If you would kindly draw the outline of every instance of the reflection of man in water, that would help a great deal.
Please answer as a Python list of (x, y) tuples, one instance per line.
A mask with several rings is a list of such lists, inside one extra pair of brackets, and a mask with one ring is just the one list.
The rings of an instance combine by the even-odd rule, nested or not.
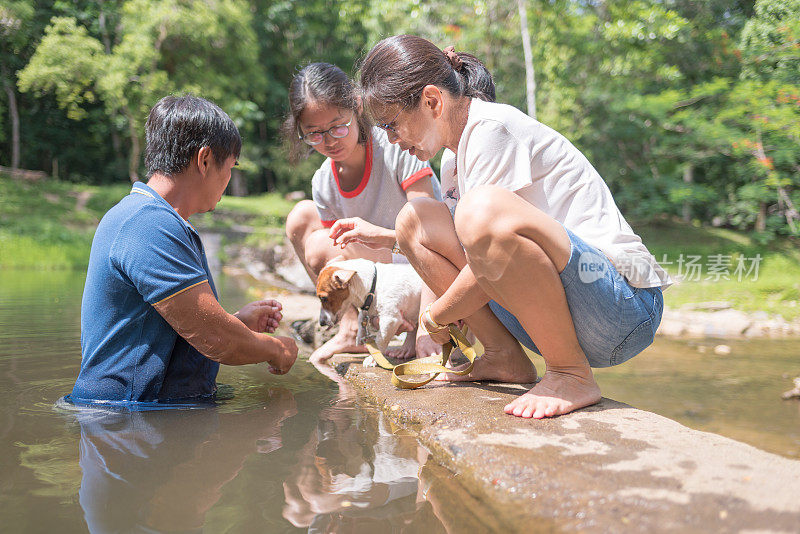
[(134, 183), (131, 193), (105, 214), (98, 227), (93, 240), (81, 310), (81, 369), (70, 398), (75, 403), (98, 401), (135, 402), (160, 402), (191, 399), (212, 399), (216, 391), (215, 381), (220, 363), (235, 365), (268, 361), (271, 373), (284, 374), (292, 367), (297, 355), (297, 347), (292, 338), (266, 335), (273, 332), (281, 319), (280, 306), (274, 299), (252, 303), (231, 315), (219, 305), (201, 239), (188, 220), (192, 215), (213, 210), (226, 189), (241, 148), (241, 137), (229, 116), (213, 103), (193, 96), (169, 97), (162, 98), (152, 109), (147, 120), (145, 160), (149, 181)]
[(90, 532), (193, 532), (202, 530), (206, 513), (220, 498), (222, 487), (239, 473), (246, 457), (256, 452), (267, 453), (281, 447), (281, 422), (297, 412), (295, 402), (290, 392), (272, 390), (267, 409), (257, 408), (247, 413), (221, 413), (216, 409), (180, 410), (116, 413), (95, 411), (81, 412), (77, 415), (81, 428), (80, 464), (83, 474), (79, 496)]

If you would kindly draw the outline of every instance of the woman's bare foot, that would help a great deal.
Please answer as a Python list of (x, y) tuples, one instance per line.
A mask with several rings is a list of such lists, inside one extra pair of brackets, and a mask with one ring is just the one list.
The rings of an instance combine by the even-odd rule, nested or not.
[(467, 375), (457, 375), (453, 374), (439, 375), (437, 380), (458, 381), (470, 381), (489, 380), (510, 383), (531, 383), (537, 380), (537, 372), (535, 367), (518, 344), (514, 347), (497, 349), (490, 347), (486, 347), (483, 355), (476, 359), (472, 371)]
[(587, 364), (585, 368), (580, 368), (565, 370), (554, 370), (548, 369), (540, 382), (529, 391), (505, 406), (504, 412), (518, 417), (539, 419), (564, 414), (599, 402), (601, 398), (601, 392)]

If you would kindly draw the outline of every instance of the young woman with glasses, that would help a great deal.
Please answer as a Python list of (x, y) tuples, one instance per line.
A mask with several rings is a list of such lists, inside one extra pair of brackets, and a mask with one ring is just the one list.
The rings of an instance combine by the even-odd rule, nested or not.
[[(372, 128), (366, 119), (355, 85), (339, 67), (325, 63), (312, 63), (301, 69), (293, 79), (289, 91), (290, 112), (284, 124), (284, 135), (291, 144), (293, 158), (316, 151), (327, 157), (312, 179), (312, 201), (300, 201), (287, 217), (286, 234), (313, 282), (329, 260), (335, 257), (363, 258), (378, 262), (406, 261), (398, 253), (394, 228), (396, 215), (408, 200), (419, 197), (441, 199), (439, 183), (430, 166), (389, 142), (384, 130), (393, 128), (389, 123)], [(342, 318), (339, 333), (310, 355), (312, 361), (321, 362), (338, 352), (354, 352), (366, 349), (356, 345), (357, 315), (353, 309)], [(389, 354), (397, 358), (424, 357), (438, 352), (442, 349), (423, 331), (419, 337), (409, 333), (404, 347)], [(426, 305), (433, 299), (433, 293), (424, 289), (422, 302)]]
[(444, 203), (418, 198), (405, 205), (397, 219), (398, 240), (409, 261), (438, 297), (422, 314), (420, 322), (438, 342), (447, 339), (447, 324), (463, 319), (486, 349), (468, 377), (449, 375), (447, 379), (534, 383), (538, 374), (519, 343), (542, 355), (548, 370), (530, 391), (506, 405), (504, 411), (515, 416), (540, 418), (563, 414), (598, 402), (602, 396), (590, 368), (621, 364), (650, 345), (661, 319), (663, 304), (662, 290), (672, 282), (619, 212), (607, 185), (581, 152), (563, 136), (511, 106), (487, 101), (475, 90), (485, 68), (475, 56), (440, 48), (419, 36), (403, 35), (382, 40), (368, 54), (360, 67), (363, 100), (375, 118), (393, 117), (394, 128), (388, 139), (426, 162), (445, 147), (456, 155), (452, 165), (457, 205), (453, 219)]

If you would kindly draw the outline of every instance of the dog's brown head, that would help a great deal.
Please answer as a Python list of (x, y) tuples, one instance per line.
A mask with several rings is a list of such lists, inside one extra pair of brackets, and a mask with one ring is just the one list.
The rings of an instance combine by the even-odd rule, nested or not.
[(321, 308), (319, 322), (321, 326), (332, 326), (338, 323), (350, 300), (350, 294), (349, 285), (356, 271), (341, 268), (333, 263), (323, 268), (317, 279), (316, 293), (321, 303)]

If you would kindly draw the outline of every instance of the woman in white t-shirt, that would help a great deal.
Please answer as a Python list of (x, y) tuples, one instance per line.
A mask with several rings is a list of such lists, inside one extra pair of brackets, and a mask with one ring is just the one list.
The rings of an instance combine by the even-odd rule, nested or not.
[(467, 380), (487, 379), (525, 383), (535, 382), (538, 373), (516, 341), (543, 355), (548, 371), (530, 391), (505, 406), (505, 412), (516, 416), (540, 418), (562, 414), (599, 402), (601, 395), (590, 368), (621, 364), (651, 344), (663, 310), (662, 290), (671, 281), (621, 215), (606, 184), (579, 150), (561, 135), (511, 106), (484, 101), (474, 87), (485, 67), (473, 56), (437, 47), (421, 37), (402, 35), (382, 40), (367, 55), (361, 67), (362, 94), (366, 105), (388, 133), (389, 140), (426, 162), (444, 147), (452, 153), (442, 165), (444, 201), (457, 204), (454, 219), (444, 203), (422, 198), (406, 204), (397, 219), (398, 240), (406, 256), (438, 298), (422, 313), (421, 322), (438, 342), (448, 339), (446, 325), (463, 318), (486, 348)]
[[(300, 70), (293, 79), (289, 91), (290, 113), (284, 124), (284, 134), (291, 144), (295, 161), (304, 146), (306, 155), (314, 150), (328, 157), (312, 178), (312, 201), (300, 201), (287, 217), (286, 234), (313, 282), (324, 265), (334, 257), (364, 258), (377, 262), (391, 263), (396, 239), (394, 228), (397, 213), (410, 198), (441, 199), (439, 183), (430, 166), (388, 142), (385, 132), (369, 125), (362, 112), (362, 107), (354, 85), (342, 69), (327, 63), (312, 63)], [(356, 344), (357, 314), (352, 310), (343, 315), (338, 334), (311, 354), (311, 361), (321, 362), (338, 352), (351, 352), (365, 350)], [(390, 355), (402, 359), (413, 357), (415, 353), (424, 358), (442, 349), (422, 330), (418, 336), (409, 334), (403, 348), (393, 351)], [(425, 306), (435, 297), (426, 287), (422, 299)]]

